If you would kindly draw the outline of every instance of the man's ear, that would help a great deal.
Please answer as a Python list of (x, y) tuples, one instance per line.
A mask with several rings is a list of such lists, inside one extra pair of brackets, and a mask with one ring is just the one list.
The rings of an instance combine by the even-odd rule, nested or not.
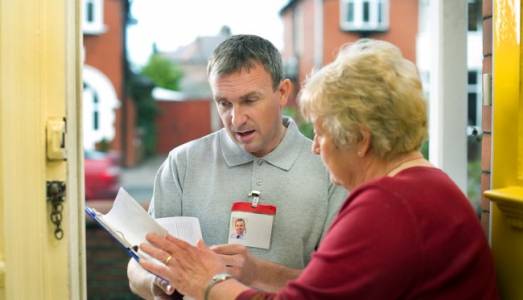
[(280, 96), (279, 103), (281, 107), (285, 106), (287, 103), (293, 88), (293, 85), (290, 79), (285, 79), (281, 81), (279, 86), (278, 89), (280, 93)]

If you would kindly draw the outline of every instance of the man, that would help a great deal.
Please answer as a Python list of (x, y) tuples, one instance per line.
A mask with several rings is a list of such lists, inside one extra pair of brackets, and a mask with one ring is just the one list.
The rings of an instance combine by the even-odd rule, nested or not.
[[(229, 225), (233, 218), (250, 213), (249, 207), (260, 210), (249, 217), (249, 233), (257, 238), (252, 244), (242, 243), (241, 248), (220, 247), (220, 253), (233, 257), (228, 264), (241, 271), (247, 259), (235, 259), (239, 256), (247, 257), (251, 254), (275, 264), (278, 275), (273, 274), (267, 280), (259, 278), (259, 288), (275, 289), (271, 282), (286, 282), (276, 277), (289, 278), (295, 276), (306, 265), (346, 195), (344, 190), (333, 185), (319, 158), (311, 153), (311, 141), (301, 134), (291, 119), (282, 117), (282, 109), (286, 104), (292, 88), (291, 80), (283, 78), (281, 56), (277, 50), (269, 41), (254, 35), (237, 35), (229, 38), (216, 48), (208, 65), (208, 76), (214, 100), (224, 128), (207, 136), (180, 146), (174, 149), (160, 168), (155, 179), (154, 190), (149, 212), (155, 218), (179, 215), (199, 217), (205, 242), (211, 245), (226, 244), (230, 235)], [(137, 263), (131, 261), (128, 270), (131, 289), (143, 297), (151, 298), (151, 293), (160, 293), (153, 280)], [(252, 227), (258, 228), (259, 234), (253, 234)], [(255, 220), (259, 224), (253, 224), (250, 220)], [(249, 246), (248, 256), (245, 246)]]
[(240, 240), (245, 238), (246, 227), (245, 220), (241, 218), (238, 218), (234, 220), (234, 232), (230, 235), (231, 238)]

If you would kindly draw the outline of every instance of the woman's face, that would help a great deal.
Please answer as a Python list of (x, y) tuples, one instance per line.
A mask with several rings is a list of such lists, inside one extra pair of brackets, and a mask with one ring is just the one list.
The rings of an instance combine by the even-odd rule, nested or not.
[(314, 122), (314, 126), (315, 136), (313, 142), (312, 149), (313, 153), (320, 155), (323, 162), (330, 174), (331, 181), (344, 187), (349, 190), (354, 187), (358, 177), (356, 171), (357, 171), (358, 159), (356, 152), (352, 147), (346, 147), (340, 148), (335, 145), (334, 140), (326, 130), (325, 131), (320, 121), (316, 119)]

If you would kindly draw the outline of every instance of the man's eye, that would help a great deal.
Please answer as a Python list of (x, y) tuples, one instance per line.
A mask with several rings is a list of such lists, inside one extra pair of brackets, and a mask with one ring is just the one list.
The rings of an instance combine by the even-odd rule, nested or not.
[(219, 99), (218, 104), (221, 108), (222, 107), (226, 108), (226, 107), (230, 106), (230, 103), (226, 101), (220, 100)]

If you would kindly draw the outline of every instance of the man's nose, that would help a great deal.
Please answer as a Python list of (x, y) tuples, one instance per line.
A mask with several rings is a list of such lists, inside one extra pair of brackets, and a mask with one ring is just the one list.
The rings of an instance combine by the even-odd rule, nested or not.
[(233, 127), (238, 128), (240, 127), (246, 122), (247, 118), (245, 113), (241, 107), (237, 106), (236, 106), (232, 108), (231, 121)]

